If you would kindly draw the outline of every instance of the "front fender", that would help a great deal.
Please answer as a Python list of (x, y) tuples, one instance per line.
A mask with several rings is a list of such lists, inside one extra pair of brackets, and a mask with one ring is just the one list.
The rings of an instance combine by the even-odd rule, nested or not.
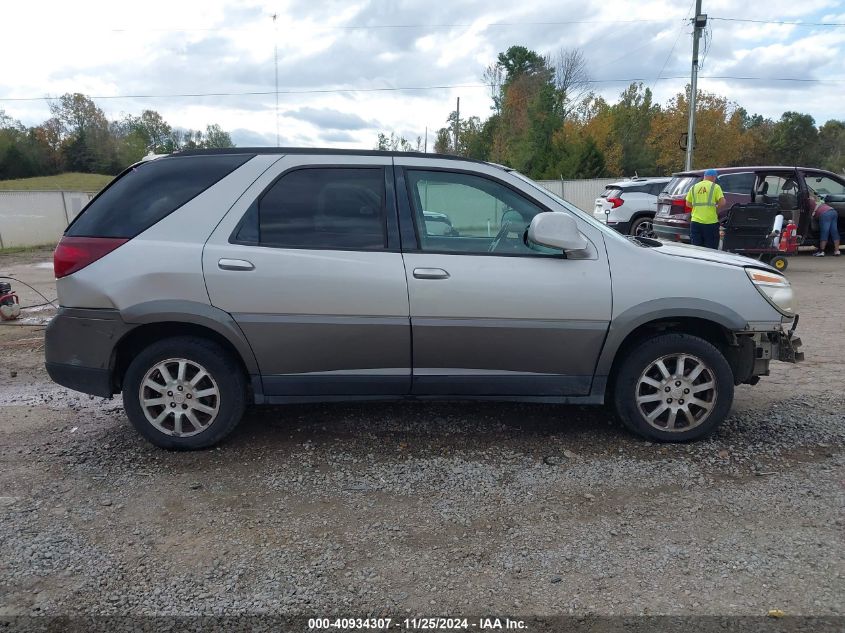
[(651, 322), (675, 318), (697, 318), (715, 323), (731, 331), (743, 331), (749, 326), (748, 321), (727, 306), (708, 300), (688, 297), (686, 298), (661, 298), (639, 304), (628, 309), (612, 319), (596, 368), (596, 376), (608, 376), (616, 356), (623, 342), (637, 328)]

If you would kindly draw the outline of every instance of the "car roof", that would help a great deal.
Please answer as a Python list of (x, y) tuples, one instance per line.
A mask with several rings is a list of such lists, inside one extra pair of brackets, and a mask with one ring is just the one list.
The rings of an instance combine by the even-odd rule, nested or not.
[[(837, 175), (832, 172), (823, 169), (811, 167), (791, 166), (745, 166), (719, 167), (715, 168), (719, 174), (726, 174), (762, 171), (793, 171), (798, 170), (833, 175)], [(672, 177), (689, 177), (694, 176), (699, 177), (703, 176), (705, 169), (689, 170), (672, 173)]]
[(352, 156), (382, 156), (405, 157), (453, 160), (487, 165), (511, 172), (512, 168), (498, 164), (460, 156), (448, 154), (383, 150), (368, 150), (329, 148), (286, 147), (233, 147), (231, 148), (194, 149), (176, 151), (169, 155), (181, 157), (189, 156), (243, 154), (274, 154), (329, 155)]
[(665, 183), (672, 179), (667, 175), (666, 177), (644, 177), (633, 179), (620, 181), (607, 185), (606, 188), (615, 188), (619, 187), (621, 188), (640, 185), (642, 184)]

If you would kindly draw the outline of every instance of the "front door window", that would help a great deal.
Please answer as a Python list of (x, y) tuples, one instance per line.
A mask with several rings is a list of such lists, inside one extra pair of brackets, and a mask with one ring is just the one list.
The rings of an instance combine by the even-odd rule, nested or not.
[(416, 224), (423, 251), (435, 252), (510, 255), (561, 255), (561, 251), (525, 243), (525, 233), (533, 217), (545, 210), (503, 184), (480, 176), (453, 172), (409, 170), (407, 179), (409, 192), (415, 212)]

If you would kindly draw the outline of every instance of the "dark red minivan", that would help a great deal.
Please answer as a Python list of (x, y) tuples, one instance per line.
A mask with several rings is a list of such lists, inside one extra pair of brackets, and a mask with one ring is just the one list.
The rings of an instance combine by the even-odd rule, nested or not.
[[(813, 168), (773, 166), (718, 168), (717, 184), (721, 187), (728, 202), (720, 213), (720, 221), (724, 221), (730, 206), (752, 202), (778, 203), (786, 218), (794, 220), (798, 226), (798, 234), (803, 237), (802, 244), (818, 246), (818, 221), (812, 217), (812, 210), (807, 200), (808, 189), (812, 189), (823, 197), (839, 213), (838, 226), (841, 234), (845, 229), (845, 178), (829, 171)], [(692, 185), (701, 180), (704, 173), (704, 169), (676, 173), (660, 194), (653, 229), (658, 238), (670, 240), (689, 242), (690, 208), (686, 205), (685, 197)]]

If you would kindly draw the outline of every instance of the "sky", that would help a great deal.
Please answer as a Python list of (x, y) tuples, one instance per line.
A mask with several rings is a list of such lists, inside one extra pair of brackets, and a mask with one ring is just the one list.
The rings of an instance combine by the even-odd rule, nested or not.
[[(231, 133), (236, 145), (276, 145), (290, 146), (374, 148), (380, 131), (415, 139), (428, 129), (429, 147), (460, 96), (462, 116), (489, 117), (492, 100), (481, 79), (485, 67), (511, 45), (523, 45), (545, 55), (576, 46), (584, 52), (593, 90), (612, 102), (631, 80), (641, 80), (663, 105), (689, 82), (694, 4), (685, 0), (527, 0), (288, 0), (100, 2), (4, 0), (0, 8), (4, 36), (0, 40), (0, 110), (30, 126), (49, 118), (47, 98), (74, 91), (90, 95), (111, 120), (153, 108), (175, 127), (198, 129), (215, 122)], [(845, 3), (840, 0), (768, 0), (764, 3), (729, 0), (704, 0), (702, 10), (709, 18), (698, 87), (728, 97), (750, 112), (776, 119), (787, 109), (811, 114), (818, 124), (845, 116)], [(276, 103), (276, 54), (278, 61), (278, 109)]]

